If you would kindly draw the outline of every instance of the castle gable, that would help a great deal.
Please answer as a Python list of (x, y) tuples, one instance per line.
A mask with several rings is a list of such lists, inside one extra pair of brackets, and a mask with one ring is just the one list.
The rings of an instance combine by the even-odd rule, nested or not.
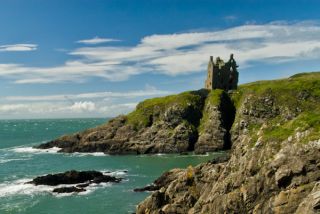
[(205, 88), (210, 90), (215, 89), (222, 89), (227, 91), (237, 89), (238, 79), (239, 74), (237, 70), (238, 66), (235, 61), (233, 57), (233, 53), (232, 55), (231, 53), (230, 58), (227, 62), (225, 62), (219, 57), (218, 56), (214, 62), (212, 55), (211, 57), (210, 55), (210, 60), (209, 60), (207, 72), (207, 78), (205, 82)]

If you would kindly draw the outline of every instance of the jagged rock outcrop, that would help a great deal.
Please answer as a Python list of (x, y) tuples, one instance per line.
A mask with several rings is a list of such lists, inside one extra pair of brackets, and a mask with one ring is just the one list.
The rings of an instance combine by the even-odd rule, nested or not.
[[(107, 123), (101, 126), (71, 135), (66, 135), (47, 143), (37, 146), (37, 148), (45, 149), (55, 147), (61, 148), (60, 152), (102, 152), (110, 154), (135, 154), (158, 153), (179, 153), (192, 151), (196, 148), (196, 152), (202, 153), (227, 148), (224, 141), (228, 141), (228, 128), (225, 124), (225, 117), (223, 112), (225, 103), (232, 105), (226, 93), (220, 90), (211, 91), (202, 89), (204, 90), (186, 92), (161, 98), (150, 99), (138, 104), (136, 110), (125, 116), (120, 116), (113, 119)], [(198, 141), (200, 126), (203, 130)], [(214, 100), (215, 103), (208, 102), (205, 100)], [(206, 115), (207, 119), (203, 119), (203, 114)], [(204, 111), (204, 104), (207, 103)], [(210, 111), (216, 109), (214, 113)]]
[(171, 171), (176, 178), (167, 182), (137, 206), (137, 213), (218, 213), (300, 213), (320, 213), (320, 194), (319, 190), (320, 172), (320, 73), (298, 74), (285, 80), (257, 82), (241, 86), (232, 96), (234, 102), (237, 109), (235, 120), (231, 130), (232, 147), (229, 161), (222, 163), (211, 162), (202, 164), (192, 168)]
[(199, 138), (195, 146), (195, 153), (204, 153), (210, 151), (216, 151), (225, 149), (229, 149), (231, 145), (230, 139), (230, 135), (229, 131), (232, 125), (235, 115), (235, 109), (232, 102), (229, 97), (229, 95), (222, 90), (217, 89), (210, 92), (207, 98), (203, 111), (203, 116), (200, 122), (199, 131)]

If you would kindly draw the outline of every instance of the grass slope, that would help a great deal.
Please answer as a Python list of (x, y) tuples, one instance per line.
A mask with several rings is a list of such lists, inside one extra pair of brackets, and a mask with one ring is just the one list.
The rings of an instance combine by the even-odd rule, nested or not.
[[(275, 104), (282, 109), (282, 113), (285, 110), (289, 112), (298, 112), (295, 117), (285, 120), (283, 114), (269, 120), (268, 121), (262, 135), (264, 141), (280, 141), (284, 140), (298, 131), (303, 132), (307, 130), (310, 132), (301, 142), (307, 142), (320, 139), (320, 72), (314, 72), (312, 73), (303, 73), (297, 74), (287, 79), (274, 80), (270, 81), (260, 81), (247, 84), (241, 85), (236, 93), (233, 94), (233, 99), (237, 108), (241, 105), (245, 98), (252, 95), (257, 98), (272, 94), (275, 99)], [(256, 133), (258, 132), (262, 124), (250, 124), (249, 131), (252, 133), (253, 139), (257, 139)], [(250, 102), (255, 102), (254, 100)]]

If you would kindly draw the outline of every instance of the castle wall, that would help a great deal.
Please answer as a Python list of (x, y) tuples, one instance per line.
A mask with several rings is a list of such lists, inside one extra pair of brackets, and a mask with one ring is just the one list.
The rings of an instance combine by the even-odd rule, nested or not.
[(238, 79), (239, 73), (238, 75), (237, 66), (235, 60), (233, 59), (233, 55), (231, 55), (229, 61), (225, 63), (218, 57), (214, 63), (213, 58), (211, 56), (208, 65), (207, 74), (207, 78), (205, 82), (205, 88), (210, 90), (215, 89), (232, 90), (237, 89)]

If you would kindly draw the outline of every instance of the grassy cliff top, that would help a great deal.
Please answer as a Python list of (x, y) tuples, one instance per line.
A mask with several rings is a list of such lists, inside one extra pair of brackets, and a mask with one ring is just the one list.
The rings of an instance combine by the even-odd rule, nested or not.
[(320, 72), (312, 72), (310, 73), (302, 73), (296, 74), (288, 78), (274, 80), (258, 81), (241, 85), (233, 96), (236, 106), (240, 105), (240, 98), (243, 98), (243, 95), (249, 95), (253, 94), (257, 95), (261, 95), (265, 94), (268, 90), (272, 90), (275, 95), (279, 95), (279, 99), (286, 103), (288, 100), (288, 97), (290, 101), (296, 96), (287, 96), (290, 94), (296, 95), (296, 93), (307, 90), (311, 95), (320, 97), (320, 91), (319, 87), (320, 79)]
[(185, 92), (175, 95), (171, 95), (157, 98), (147, 99), (137, 105), (136, 109), (132, 112), (127, 115), (127, 119), (128, 123), (138, 128), (146, 127), (150, 125), (155, 120), (156, 120), (159, 115), (164, 112), (164, 110), (172, 106), (176, 106), (182, 108), (189, 108), (200, 109), (205, 96), (209, 92), (206, 90), (200, 90), (198, 91), (189, 91)]
[[(284, 79), (264, 81), (258, 81), (246, 84), (240, 85), (238, 89), (230, 95), (238, 112), (243, 105), (246, 98), (250, 97), (250, 105), (255, 105), (256, 109), (263, 111), (264, 105), (259, 106), (261, 99), (265, 99), (271, 96), (276, 106), (280, 108), (281, 112), (295, 112), (294, 117), (289, 120), (284, 120), (284, 116), (280, 114), (277, 118), (272, 118), (268, 121), (269, 125), (264, 134), (264, 139), (276, 139), (281, 140), (293, 134), (298, 128), (302, 131), (309, 129), (314, 131), (310, 134), (309, 140), (320, 138), (320, 72), (314, 72), (310, 73), (300, 73)], [(207, 90), (203, 89), (198, 91), (189, 91), (174, 95), (157, 98), (148, 99), (138, 104), (135, 110), (127, 115), (127, 123), (132, 125), (137, 128), (147, 127), (157, 120), (162, 113), (168, 108), (173, 106), (184, 109), (191, 108), (203, 113), (203, 108), (205, 103), (209, 103), (212, 105), (219, 105), (223, 90)], [(252, 132), (257, 132), (262, 124), (251, 124)], [(203, 130), (202, 124), (207, 118), (204, 113), (200, 122), (199, 131)]]
[[(259, 103), (261, 99), (272, 98), (275, 107), (279, 108), (280, 113), (281, 114), (274, 118), (270, 118), (267, 122), (267, 128), (265, 128), (262, 135), (262, 139), (269, 141), (279, 141), (284, 140), (298, 132), (308, 131), (308, 136), (301, 142), (307, 142), (320, 139), (320, 72), (313, 72), (311, 73), (303, 73), (297, 74), (285, 79), (265, 81), (259, 81), (241, 85), (237, 91), (232, 96), (237, 108), (243, 105), (244, 100), (250, 97), (250, 105), (253, 105), (259, 110)], [(251, 124), (251, 130), (252, 135), (258, 132), (262, 124)]]

